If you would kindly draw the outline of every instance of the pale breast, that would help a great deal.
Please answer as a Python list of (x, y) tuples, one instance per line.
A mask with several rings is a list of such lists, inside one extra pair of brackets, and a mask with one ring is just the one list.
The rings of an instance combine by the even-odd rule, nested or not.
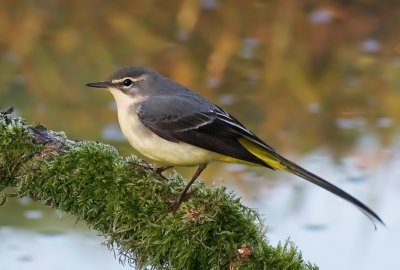
[(132, 106), (130, 107), (118, 107), (118, 117), (121, 129), (123, 133), (133, 147), (142, 154), (154, 160), (167, 164), (185, 166), (197, 165), (210, 162), (217, 155), (210, 151), (203, 149), (181, 142), (177, 143), (166, 140), (160, 137), (143, 125), (134, 110)]

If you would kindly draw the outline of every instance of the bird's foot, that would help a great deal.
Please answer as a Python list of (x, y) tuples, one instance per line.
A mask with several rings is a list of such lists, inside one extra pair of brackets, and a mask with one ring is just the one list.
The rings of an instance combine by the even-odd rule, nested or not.
[(173, 212), (173, 213), (177, 211), (180, 207), (182, 203), (182, 201), (176, 200), (166, 209), (166, 212)]
[(153, 167), (152, 170), (157, 174), (164, 179), (168, 179), (161, 173), (164, 172), (166, 170), (173, 168), (175, 166), (167, 165), (165, 166), (157, 167)]
[(180, 207), (183, 202), (188, 200), (188, 199), (198, 190), (194, 189), (191, 191), (187, 192), (184, 194), (179, 194), (170, 206), (166, 208), (163, 212), (176, 212)]
[(192, 185), (203, 170), (206, 168), (207, 164), (200, 164), (198, 168), (195, 173), (185, 187), (177, 197), (175, 201), (168, 209), (173, 212), (177, 211), (179, 208), (182, 202), (185, 200), (195, 192), (196, 190), (194, 189), (190, 192), (189, 190)]
[(164, 171), (172, 168), (175, 166), (169, 165), (164, 165), (166, 166), (157, 167), (153, 169), (155, 173), (160, 174), (158, 175), (162, 176), (162, 172), (164, 172)]
[(162, 178), (167, 179), (166, 177), (162, 175), (162, 171), (163, 173), (164, 171), (172, 168), (175, 167), (171, 165), (167, 165), (159, 167), (152, 166), (151, 164), (144, 160), (143, 159), (142, 163), (138, 164), (139, 163), (130, 162), (133, 166), (137, 166), (145, 169), (146, 170), (150, 170), (162, 177)]
[(142, 168), (146, 170), (154, 170), (154, 169), (147, 161), (143, 160), (139, 161), (141, 162), (133, 161), (128, 161), (128, 163), (132, 165), (134, 167), (138, 168)]

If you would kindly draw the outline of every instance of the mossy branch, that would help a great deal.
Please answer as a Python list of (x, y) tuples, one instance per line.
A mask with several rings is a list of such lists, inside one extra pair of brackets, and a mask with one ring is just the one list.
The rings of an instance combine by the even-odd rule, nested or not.
[(6, 198), (12, 189), (16, 197), (28, 196), (36, 200), (40, 200), (50, 207), (67, 212), (82, 220), (106, 237), (109, 245), (118, 249), (122, 259), (126, 260), (138, 268), (167, 269), (318, 269), (314, 265), (304, 262), (300, 252), (290, 243), (273, 247), (268, 243), (257, 213), (241, 205), (240, 200), (233, 194), (227, 193), (224, 187), (209, 188), (198, 182), (194, 187), (196, 191), (181, 207), (177, 212), (164, 211), (185, 185), (185, 180), (178, 175), (166, 179), (157, 174), (144, 162), (135, 157), (122, 158), (114, 147), (97, 142), (68, 140), (63, 133), (51, 131), (39, 124), (29, 125), (22, 118), (11, 116), (11, 109), (0, 112), (0, 197)]

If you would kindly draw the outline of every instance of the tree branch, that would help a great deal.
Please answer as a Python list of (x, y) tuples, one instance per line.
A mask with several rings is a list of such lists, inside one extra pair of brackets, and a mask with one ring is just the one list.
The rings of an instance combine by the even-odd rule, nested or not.
[(185, 180), (178, 175), (166, 179), (157, 174), (144, 162), (133, 156), (126, 158), (120, 157), (114, 147), (97, 142), (85, 141), (74, 141), (67, 139), (64, 133), (51, 131), (39, 124), (29, 125), (22, 118), (11, 116), (11, 109), (0, 112), (0, 196), (7, 198), (11, 193), (19, 197), (28, 196), (36, 200), (40, 200), (50, 207), (67, 212), (82, 220), (106, 237), (109, 245), (117, 249), (123, 258), (138, 268), (150, 267), (154, 269), (318, 269), (314, 265), (304, 262), (299, 251), (289, 242), (274, 248), (268, 243), (258, 215), (255, 211), (242, 206), (239, 199), (233, 193), (227, 193), (224, 187), (207, 188), (201, 183), (195, 184), (196, 191), (181, 207), (176, 213), (165, 211), (184, 186)]

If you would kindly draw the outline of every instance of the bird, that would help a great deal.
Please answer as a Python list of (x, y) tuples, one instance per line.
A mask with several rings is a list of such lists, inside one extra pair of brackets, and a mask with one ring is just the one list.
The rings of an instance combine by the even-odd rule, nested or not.
[(166, 165), (158, 168), (158, 173), (176, 166), (198, 166), (193, 176), (177, 197), (172, 206), (174, 210), (178, 209), (188, 192), (191, 186), (210, 162), (219, 161), (231, 163), (240, 163), (248, 165), (262, 166), (269, 169), (289, 172), (302, 178), (334, 194), (358, 207), (375, 225), (375, 221), (385, 226), (383, 221), (376, 213), (363, 203), (348, 193), (324, 179), (285, 158), (246, 127), (233, 116), (218, 106), (186, 87), (162, 75), (151, 68), (136, 66), (129, 66), (120, 69), (111, 74), (106, 80), (85, 84), (89, 87), (107, 89), (114, 97), (117, 107), (118, 120), (121, 129), (131, 146), (146, 157)]

